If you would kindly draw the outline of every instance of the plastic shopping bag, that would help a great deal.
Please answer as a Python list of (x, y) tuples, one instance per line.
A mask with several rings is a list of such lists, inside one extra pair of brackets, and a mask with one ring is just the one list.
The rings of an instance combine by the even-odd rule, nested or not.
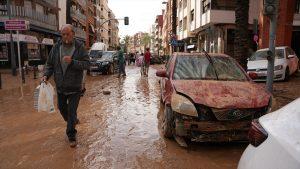
[(38, 112), (44, 111), (47, 112), (51, 113), (55, 112), (54, 103), (54, 90), (53, 86), (49, 83), (47, 83), (47, 84), (43, 82), (40, 86), (38, 86), (35, 92), (35, 95), (36, 97), (38, 92), (37, 107)]

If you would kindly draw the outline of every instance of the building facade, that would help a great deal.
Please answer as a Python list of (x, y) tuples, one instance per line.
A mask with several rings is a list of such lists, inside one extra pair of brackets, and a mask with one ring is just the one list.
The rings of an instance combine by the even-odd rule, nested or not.
[[(34, 65), (44, 63), (48, 56), (48, 54), (52, 47), (54, 42), (58, 40), (59, 36), (58, 29), (59, 31), (58, 13), (59, 9), (57, 0), (12, 0), (9, 7), (6, 0), (2, 0), (0, 3), (0, 62), (3, 67), (9, 66), (12, 58), (10, 50), (10, 40), (9, 31), (4, 30), (4, 22), (9, 19), (8, 12), (8, 6), (11, 10), (11, 19), (25, 20), (29, 22), (29, 29), (24, 31), (20, 31), (20, 36), (19, 34), (21, 53), (21, 59), (22, 65), (25, 64)], [(13, 39), (16, 48), (16, 43), (17, 38), (15, 30), (13, 33)], [(15, 47), (15, 53), (17, 57), (17, 51)], [(18, 61), (16, 56), (15, 58), (16, 64)]]
[(111, 9), (108, 14), (110, 20), (108, 22), (109, 29), (108, 32), (108, 38), (109, 50), (116, 50), (119, 45), (119, 31), (118, 27), (119, 23), (115, 16), (115, 15)]
[[(200, 0), (202, 1), (194, 0), (178, 0), (178, 35), (178, 40), (183, 40), (185, 45), (178, 50), (183, 51), (191, 50), (200, 51), (203, 49), (208, 52), (217, 53), (224, 53), (228, 54), (232, 56), (234, 51), (234, 42), (235, 20), (235, 0)], [(251, 32), (253, 21), (254, 19), (258, 19), (259, 15), (259, 0), (250, 0), (249, 5), (249, 42), (251, 42)]]

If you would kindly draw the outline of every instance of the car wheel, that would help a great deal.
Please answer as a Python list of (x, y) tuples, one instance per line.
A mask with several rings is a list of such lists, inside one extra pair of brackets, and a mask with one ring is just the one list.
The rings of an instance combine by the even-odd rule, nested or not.
[(285, 72), (285, 76), (284, 81), (288, 81), (290, 77), (290, 72), (288, 67), (287, 67)]
[(173, 137), (174, 126), (173, 128), (174, 119), (173, 112), (170, 106), (165, 106), (164, 113), (163, 111), (162, 124), (162, 132), (164, 137), (169, 138)]

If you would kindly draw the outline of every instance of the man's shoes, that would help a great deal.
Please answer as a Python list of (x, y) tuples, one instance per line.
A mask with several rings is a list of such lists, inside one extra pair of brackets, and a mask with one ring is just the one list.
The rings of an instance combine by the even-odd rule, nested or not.
[(73, 148), (77, 146), (77, 143), (75, 138), (71, 138), (71, 140), (69, 137), (69, 144), (71, 148)]

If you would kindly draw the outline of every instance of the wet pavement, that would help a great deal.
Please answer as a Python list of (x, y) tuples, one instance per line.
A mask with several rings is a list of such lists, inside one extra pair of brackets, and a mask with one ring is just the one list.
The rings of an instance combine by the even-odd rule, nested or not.
[[(73, 168), (86, 168), (90, 169), (107, 168), (119, 169), (130, 168), (170, 168), (225, 169), (236, 168), (239, 159), (247, 144), (243, 143), (217, 144), (207, 144), (191, 143), (188, 149), (179, 147), (175, 140), (164, 139), (159, 130), (161, 115), (163, 108), (159, 100), (159, 87), (158, 80), (155, 76), (155, 68), (150, 68), (149, 78), (141, 77), (137, 67), (129, 66), (127, 70), (127, 77), (118, 79), (115, 75), (111, 76), (99, 76), (95, 77), (87, 76), (87, 91), (80, 103), (78, 114), (81, 123), (77, 126), (78, 134), (78, 146), (74, 149), (70, 148), (65, 133), (66, 124), (58, 112), (50, 114), (35, 111), (33, 107), (33, 91), (39, 82), (33, 80), (22, 88), (13, 88), (0, 90), (0, 105), (1, 109), (0, 118), (0, 168), (60, 168), (64, 169)], [(102, 91), (110, 91), (110, 95), (105, 95)]]

